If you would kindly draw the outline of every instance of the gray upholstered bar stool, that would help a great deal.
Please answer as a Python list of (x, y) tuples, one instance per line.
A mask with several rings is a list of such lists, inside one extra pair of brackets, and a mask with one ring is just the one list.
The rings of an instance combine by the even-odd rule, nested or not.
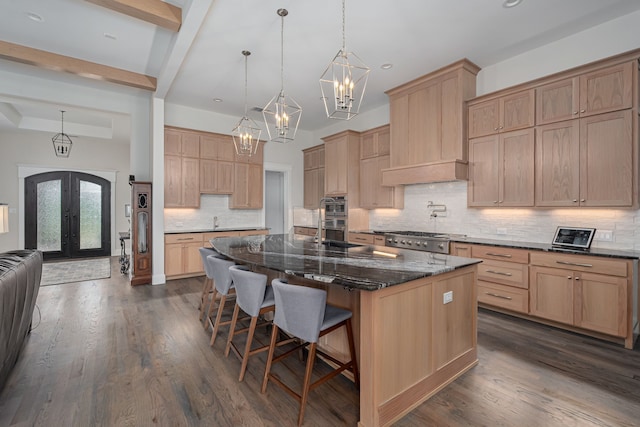
[[(352, 371), (356, 387), (359, 387), (359, 377), (351, 322), (352, 312), (341, 308), (326, 304), (327, 293), (323, 290), (302, 286), (291, 285), (280, 279), (273, 279), (272, 284), (276, 307), (266, 367), (261, 391), (265, 394), (269, 379), (281, 387), (300, 402), (298, 425), (302, 424), (306, 405), (310, 391), (347, 369)], [(271, 372), (272, 365), (291, 355), (302, 346), (309, 345), (309, 351), (306, 367), (302, 393), (298, 394)], [(346, 327), (351, 360), (344, 363), (325, 353), (317, 348), (318, 338), (343, 326)], [(274, 358), (278, 328), (305, 342)], [(316, 354), (320, 354), (337, 365), (336, 369), (311, 383), (311, 376)]]
[[(209, 305), (209, 294), (213, 292), (213, 268), (207, 260), (207, 256), (213, 256), (224, 260), (224, 256), (212, 248), (202, 247), (199, 250), (205, 271), (205, 279), (203, 285), (199, 310), (199, 318), (203, 323), (205, 330), (208, 330), (209, 322), (205, 316), (206, 309)], [(213, 297), (215, 297), (214, 293)]]
[[(233, 293), (233, 283), (232, 278), (229, 272), (229, 268), (236, 265), (233, 261), (218, 258), (215, 256), (207, 256), (207, 262), (212, 270), (213, 282), (214, 290), (205, 321), (212, 323), (213, 330), (210, 342), (210, 346), (214, 345), (220, 326), (231, 325), (231, 320), (221, 321), (222, 315), (228, 296)], [(218, 296), (220, 297), (218, 303), (218, 308), (215, 321), (210, 320)], [(236, 266), (244, 270), (245, 266)]]
[[(235, 306), (225, 352), (226, 357), (232, 348), (234, 352), (242, 361), (241, 369), (239, 377), (239, 381), (243, 381), (247, 366), (249, 357), (257, 353), (268, 350), (269, 346), (265, 345), (255, 349), (251, 349), (252, 342), (256, 327), (271, 324), (271, 322), (267, 322), (257, 325), (258, 317), (275, 309), (273, 291), (270, 286), (267, 286), (267, 276), (262, 274), (240, 269), (237, 266), (228, 268), (233, 280), (236, 291), (236, 306)], [(235, 330), (239, 311), (241, 309), (251, 317), (250, 327)], [(233, 337), (244, 332), (248, 333), (243, 354), (241, 353), (233, 342)]]

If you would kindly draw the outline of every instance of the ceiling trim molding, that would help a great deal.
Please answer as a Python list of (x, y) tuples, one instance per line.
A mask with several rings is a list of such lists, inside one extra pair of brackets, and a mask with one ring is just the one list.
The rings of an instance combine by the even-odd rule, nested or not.
[(128, 15), (134, 18), (142, 20), (176, 32), (180, 30), (182, 23), (182, 10), (178, 7), (160, 0), (85, 0), (91, 3)]
[(153, 77), (129, 71), (53, 53), (7, 42), (0, 40), (0, 58), (55, 71), (64, 72), (95, 80), (106, 81), (119, 84), (151, 91), (155, 91), (157, 86), (157, 79)]

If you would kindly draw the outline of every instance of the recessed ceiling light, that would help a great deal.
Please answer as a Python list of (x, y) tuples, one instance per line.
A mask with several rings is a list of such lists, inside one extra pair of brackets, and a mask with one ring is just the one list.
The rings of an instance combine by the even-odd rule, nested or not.
[(220, 98), (213, 98), (213, 101), (219, 103), (224, 101)]
[(44, 19), (41, 15), (31, 12), (27, 12), (26, 15), (29, 19), (35, 22), (43, 22), (44, 20)]
[(104, 37), (112, 40), (117, 40), (117, 36), (113, 34), (105, 32), (104, 35)]
[(506, 8), (511, 8), (516, 6), (520, 4), (523, 0), (505, 0), (503, 4), (503, 7)]
[(381, 69), (386, 70), (391, 69), (393, 66), (393, 64), (389, 63), (385, 63), (380, 66)]

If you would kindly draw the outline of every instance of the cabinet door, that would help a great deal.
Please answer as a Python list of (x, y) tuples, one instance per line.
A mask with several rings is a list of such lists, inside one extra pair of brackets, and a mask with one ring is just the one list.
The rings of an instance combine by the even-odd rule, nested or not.
[(261, 209), (263, 206), (263, 169), (262, 164), (250, 164), (248, 171), (248, 194), (247, 198), (248, 204), (248, 208), (253, 209)]
[(499, 129), (500, 106), (499, 99), (487, 101), (473, 105), (468, 108), (468, 138), (474, 138), (497, 133)]
[(304, 150), (303, 153), (303, 157), (304, 171), (308, 170), (313, 169), (317, 166), (314, 165), (314, 150)]
[(500, 136), (500, 195), (499, 202), (500, 206), (534, 206), (534, 128), (529, 128), (524, 130), (509, 132)]
[(409, 143), (408, 139), (409, 131), (409, 95), (397, 96), (390, 97), (390, 137), (393, 142), (391, 159), (392, 161), (391, 167), (395, 167), (409, 165), (413, 164), (409, 151)]
[(440, 158), (442, 142), (441, 139), (442, 135), (441, 84), (434, 84), (418, 90), (409, 95), (409, 114), (407, 147), (410, 164), (414, 164), (438, 161)]
[(501, 97), (500, 100), (500, 117), (499, 132), (505, 132), (530, 127), (534, 125), (535, 111), (535, 91), (532, 89)]
[(377, 135), (372, 132), (368, 132), (361, 135), (360, 148), (361, 159), (365, 159), (375, 157), (378, 155), (377, 139)]
[(181, 137), (182, 133), (178, 131), (170, 129), (165, 129), (164, 142), (164, 155), (181, 155)]
[(217, 194), (217, 181), (216, 179), (217, 175), (218, 163), (216, 160), (204, 159), (200, 159), (200, 192), (204, 194)]
[(403, 194), (399, 197), (395, 192), (404, 192), (402, 187), (398, 187), (382, 186), (382, 170), (390, 167), (390, 156), (388, 155), (377, 157), (377, 174), (376, 178), (378, 183), (375, 193), (376, 207), (381, 208), (403, 208), (404, 199)]
[(381, 173), (379, 169), (377, 157), (370, 158), (361, 160), (360, 165), (360, 208), (373, 209), (377, 207), (377, 199), (376, 192), (381, 187), (380, 183), (381, 179)]
[(344, 138), (333, 140), (325, 141), (325, 194), (330, 196), (333, 195), (347, 195), (347, 189), (348, 146)]
[(165, 163), (164, 192), (164, 199), (165, 207), (179, 207), (182, 203), (182, 160), (180, 156), (167, 155), (164, 157)]
[(200, 136), (197, 134), (188, 132), (184, 132), (181, 136), (181, 155), (185, 156), (190, 157), (198, 158), (200, 151)]
[(321, 196), (317, 195), (318, 185), (318, 173), (319, 169), (304, 170), (304, 209), (317, 209), (319, 201)]
[(469, 141), (469, 170), (468, 193), (468, 206), (489, 206), (494, 207), (498, 206), (499, 198), (499, 139), (498, 135), (492, 135), (486, 137), (473, 139)]
[(630, 108), (632, 107), (633, 90), (633, 66), (637, 67), (637, 61), (626, 63), (585, 74), (580, 77), (580, 111), (581, 117), (613, 111)]
[(390, 154), (390, 128), (388, 125), (381, 129), (377, 133), (377, 152), (379, 156), (384, 156)]
[(535, 195), (535, 206), (577, 206), (580, 189), (580, 171), (579, 126), (579, 119), (547, 125), (536, 128)]
[(202, 258), (199, 252), (199, 248), (203, 246), (203, 242), (196, 242), (192, 243), (188, 243), (184, 244), (183, 249), (183, 274), (204, 273), (204, 267), (202, 262)]
[(573, 272), (569, 270), (531, 266), (530, 271), (530, 314), (539, 317), (571, 325), (574, 323), (574, 280)]
[(213, 135), (203, 135), (200, 139), (200, 159), (211, 159), (216, 160), (218, 156), (218, 138)]
[(245, 163), (234, 163), (234, 190), (232, 195), (229, 200), (229, 208), (248, 208), (248, 188), (250, 184), (248, 180), (249, 174), (249, 165)]
[(579, 113), (579, 78), (576, 77), (563, 80), (536, 88), (536, 124), (540, 125), (577, 118)]
[(451, 255), (470, 258), (472, 256), (471, 253), (471, 245), (454, 242), (454, 243), (451, 244)]
[(575, 310), (575, 326), (615, 336), (625, 337), (627, 333), (627, 279), (623, 278), (594, 274), (583, 273), (575, 276), (576, 291)]
[(580, 119), (580, 206), (609, 206), (630, 207), (633, 203), (633, 163), (634, 145), (632, 137), (633, 117), (631, 110), (624, 110)]
[(200, 194), (199, 185), (200, 181), (199, 176), (200, 167), (198, 158), (183, 157), (181, 160), (182, 164), (182, 207), (199, 207), (200, 203)]
[(182, 244), (165, 244), (165, 276), (172, 276), (176, 275), (183, 274), (183, 255)]
[(220, 161), (219, 159), (217, 167), (216, 184), (217, 182), (216, 191), (219, 194), (232, 194), (234, 189), (234, 163), (226, 161)]

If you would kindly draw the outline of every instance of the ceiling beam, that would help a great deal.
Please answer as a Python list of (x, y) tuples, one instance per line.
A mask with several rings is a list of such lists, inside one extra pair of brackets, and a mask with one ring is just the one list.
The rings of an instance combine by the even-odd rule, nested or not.
[(182, 9), (160, 0), (85, 0), (87, 1), (130, 16), (157, 25), (175, 32), (179, 31), (182, 23)]
[(91, 79), (106, 81), (128, 86), (152, 91), (156, 91), (157, 79), (153, 77), (104, 65), (78, 59), (11, 43), (0, 40), (0, 58), (12, 61), (36, 66), (42, 68), (56, 71), (69, 73)]

